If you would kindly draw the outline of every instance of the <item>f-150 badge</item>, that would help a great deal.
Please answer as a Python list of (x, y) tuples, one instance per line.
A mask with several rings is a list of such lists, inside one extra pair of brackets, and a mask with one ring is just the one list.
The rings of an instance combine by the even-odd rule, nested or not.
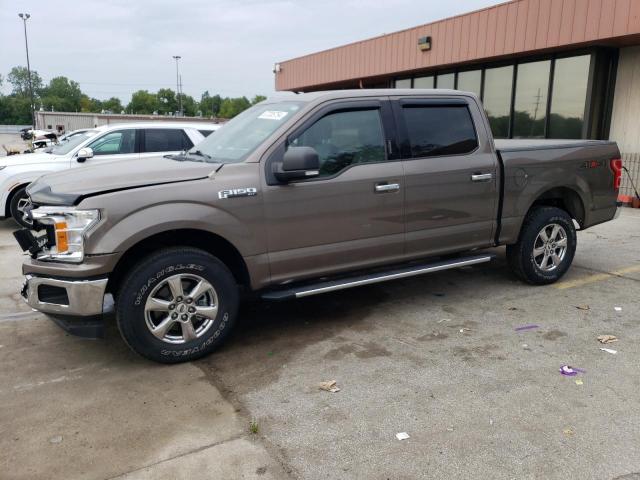
[(218, 194), (219, 198), (222, 199), (232, 198), (239, 197), (253, 196), (257, 195), (257, 188), (251, 187), (246, 187), (248, 188), (243, 188), (223, 190), (219, 191)]

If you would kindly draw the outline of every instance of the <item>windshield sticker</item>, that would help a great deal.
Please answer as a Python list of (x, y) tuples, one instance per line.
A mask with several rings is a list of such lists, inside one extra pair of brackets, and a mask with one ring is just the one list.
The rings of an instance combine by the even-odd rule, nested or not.
[(274, 120), (278, 121), (285, 117), (288, 113), (289, 112), (277, 111), (265, 111), (257, 118), (263, 119)]

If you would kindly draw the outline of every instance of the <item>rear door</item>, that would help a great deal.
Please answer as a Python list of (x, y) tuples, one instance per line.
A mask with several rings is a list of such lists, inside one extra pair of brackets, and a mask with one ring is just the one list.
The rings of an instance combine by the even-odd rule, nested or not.
[[(404, 245), (403, 194), (404, 179), (401, 162), (388, 147), (395, 137), (391, 108), (387, 99), (378, 99), (334, 102), (318, 109), (283, 141), (269, 157), (266, 167), (266, 185), (264, 191), (266, 228), (272, 281), (278, 282), (355, 269), (402, 258)], [(320, 157), (320, 175), (312, 179), (284, 184), (278, 183), (271, 174), (275, 162), (280, 161), (288, 146), (305, 146), (314, 148)]]
[(94, 154), (93, 158), (87, 159), (84, 163), (72, 162), (71, 166), (75, 166), (84, 165), (88, 166), (106, 162), (119, 161), (129, 161), (139, 159), (139, 154), (137, 144), (137, 130), (132, 128), (111, 131), (99, 136), (85, 146), (92, 149)]
[[(486, 132), (478, 106), (471, 98), (451, 97), (411, 98), (393, 100), (394, 112), (399, 131), (402, 161), (405, 173), (406, 229), (406, 247), (408, 256), (419, 257), (480, 247), (490, 246), (496, 223), (498, 203), (497, 160)], [(483, 129), (477, 132), (476, 125)]]
[(140, 147), (140, 158), (156, 157), (159, 155), (174, 154), (184, 150), (187, 150), (193, 147), (194, 143), (182, 128), (168, 128), (158, 127), (156, 128), (147, 128), (141, 130)]

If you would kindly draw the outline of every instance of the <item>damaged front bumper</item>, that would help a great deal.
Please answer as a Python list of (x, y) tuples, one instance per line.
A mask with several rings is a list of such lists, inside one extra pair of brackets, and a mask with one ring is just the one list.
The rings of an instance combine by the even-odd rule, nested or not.
[(91, 338), (102, 337), (104, 333), (104, 323), (102, 317), (109, 310), (105, 304), (105, 295), (108, 279), (104, 278), (87, 280), (75, 279), (63, 279), (26, 275), (21, 293), (28, 305), (34, 309), (51, 316), (54, 321), (65, 330), (72, 334)]

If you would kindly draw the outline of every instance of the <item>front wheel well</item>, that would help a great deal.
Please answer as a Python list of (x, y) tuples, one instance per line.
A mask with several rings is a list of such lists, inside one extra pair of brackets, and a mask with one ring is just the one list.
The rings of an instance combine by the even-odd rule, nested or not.
[(12, 189), (9, 193), (5, 204), (5, 217), (7, 218), (11, 217), (11, 212), (10, 210), (11, 202), (14, 196), (20, 189), (25, 187), (29, 185), (31, 183), (30, 182), (26, 183), (19, 184)]
[(585, 220), (585, 211), (583, 201), (576, 191), (567, 187), (556, 187), (545, 192), (538, 197), (530, 207), (529, 212), (534, 208), (540, 206), (551, 206), (559, 208), (565, 211), (582, 226)]
[(108, 292), (115, 294), (124, 278), (131, 268), (143, 258), (160, 249), (170, 247), (192, 247), (201, 249), (215, 256), (228, 267), (239, 285), (247, 287), (251, 284), (247, 267), (241, 254), (230, 242), (218, 235), (206, 231), (194, 229), (178, 229), (159, 233), (146, 238), (135, 244), (127, 250), (117, 263), (109, 277), (107, 288)]

